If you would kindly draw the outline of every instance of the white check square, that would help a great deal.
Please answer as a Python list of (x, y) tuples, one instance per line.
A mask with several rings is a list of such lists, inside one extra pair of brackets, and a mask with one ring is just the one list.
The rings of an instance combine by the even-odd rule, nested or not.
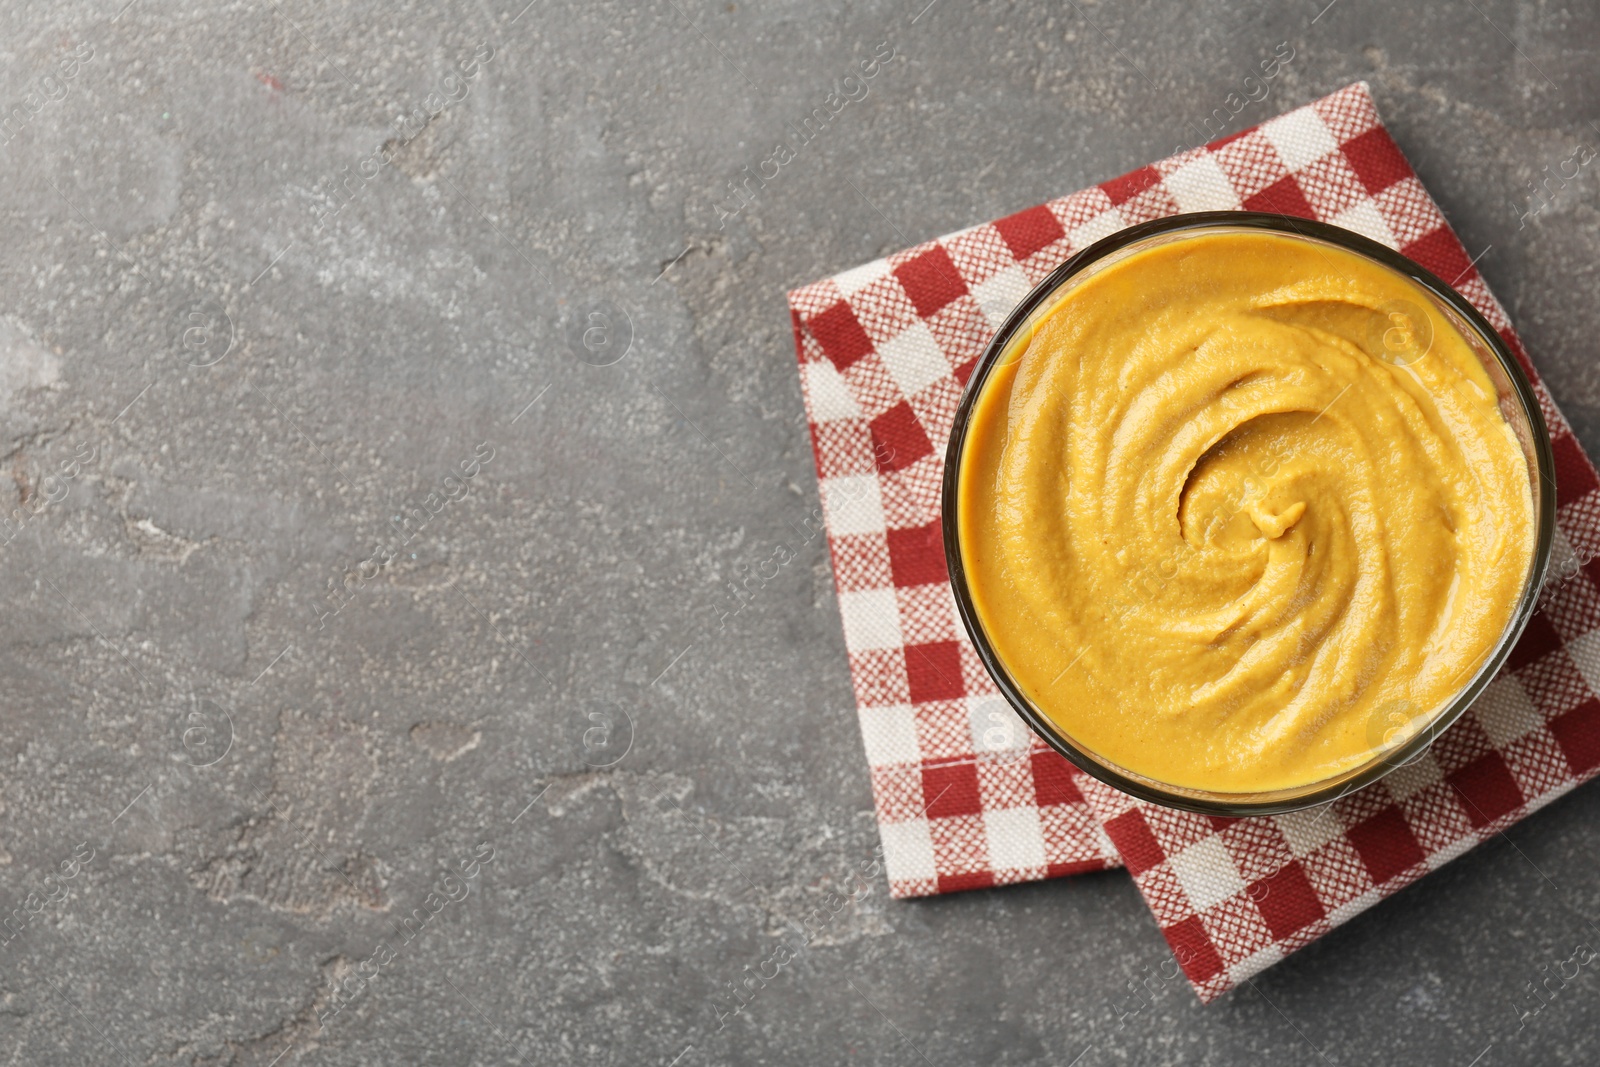
[(859, 418), (862, 414), (860, 407), (850, 395), (846, 383), (831, 360), (817, 360), (802, 366), (802, 372), (805, 377), (805, 393), (809, 399), (813, 418), (818, 424), (849, 418)]
[(991, 867), (996, 871), (1042, 867), (1046, 865), (1039, 810), (1036, 806), (1018, 807), (984, 811), (984, 819)]
[(1236, 190), (1212, 155), (1207, 153), (1166, 176), (1163, 182), (1182, 212), (1226, 210), (1238, 210), (1241, 205)]
[(926, 386), (950, 376), (951, 369), (932, 333), (922, 321), (918, 320), (891, 339), (877, 346), (877, 353), (905, 397), (916, 397)]
[(833, 277), (833, 281), (846, 297), (850, 296), (890, 273), (890, 265), (886, 259), (879, 259), (845, 271)]
[(914, 713), (910, 705), (871, 706), (858, 705), (858, 715), (869, 764), (876, 766), (917, 762), (921, 758)]
[(1219, 838), (1212, 836), (1204, 838), (1168, 859), (1168, 864), (1177, 876), (1194, 909), (1202, 911), (1233, 896), (1244, 889), (1245, 885), (1233, 861)]
[(862, 474), (826, 479), (821, 484), (830, 534), (834, 536), (884, 533), (886, 526), (879, 483), (876, 475)]
[(1260, 130), (1274, 147), (1290, 171), (1294, 172), (1338, 149), (1338, 141), (1312, 107), (1303, 107), (1264, 123)]
[(851, 653), (880, 649), (893, 649), (902, 647), (904, 643), (899, 626), (898, 607), (893, 589), (839, 593), (839, 600), (847, 648)]

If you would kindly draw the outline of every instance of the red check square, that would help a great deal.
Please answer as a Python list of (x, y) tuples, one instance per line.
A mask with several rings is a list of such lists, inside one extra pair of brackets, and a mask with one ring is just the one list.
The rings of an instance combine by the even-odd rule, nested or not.
[(1590, 773), (1600, 766), (1600, 700), (1590, 699), (1570, 711), (1551, 720), (1549, 727), (1574, 774)]
[(1161, 183), (1161, 173), (1153, 166), (1146, 166), (1115, 179), (1101, 183), (1100, 187), (1110, 199), (1113, 206), (1119, 206), (1130, 201)]
[(1376, 815), (1349, 829), (1346, 833), (1375, 884), (1381, 886), (1424, 862), (1425, 855), (1398, 807), (1391, 805)]
[(1083, 797), (1075, 782), (1076, 775), (1067, 760), (1055, 751), (1046, 750), (1033, 753), (1031, 759), (1036, 799), (1039, 808), (1062, 804), (1077, 804), (1082, 802)]
[(894, 271), (921, 318), (929, 318), (952, 301), (966, 293), (967, 288), (950, 257), (943, 248), (937, 246), (896, 267)]
[(976, 766), (970, 762), (923, 767), (922, 776), (927, 818), (938, 819), (980, 814), (982, 810)]
[(1384, 128), (1377, 126), (1344, 144), (1341, 149), (1369, 193), (1375, 195), (1411, 174), (1411, 170), (1399, 148)]
[(878, 469), (886, 474), (905, 469), (933, 452), (933, 448), (925, 430), (908, 403), (903, 400), (870, 422), (870, 429)]
[(1252, 883), (1246, 894), (1256, 904), (1274, 937), (1279, 940), (1288, 938), (1305, 927), (1326, 918), (1326, 913), (1299, 863), (1292, 861), (1271, 876)]
[(1243, 202), (1244, 210), (1266, 212), (1314, 219), (1316, 215), (1293, 176), (1286, 176)]
[(841, 301), (807, 323), (807, 329), (821, 346), (824, 352), (840, 371), (845, 370), (861, 358), (874, 350), (873, 344), (846, 302)]
[(932, 522), (922, 526), (905, 529), (888, 529), (887, 535), (892, 572), (895, 586), (903, 588), (927, 584), (941, 584), (948, 580), (942, 536), (939, 522)]
[(1523, 803), (1524, 798), (1503, 757), (1499, 752), (1491, 752), (1458, 771), (1448, 776), (1447, 780), (1455, 789), (1463, 803), (1468, 817), (1474, 827), (1485, 826), (1514, 811)]
[(995, 221), (994, 225), (1017, 261), (1026, 260), (1035, 253), (1065, 236), (1065, 231), (1054, 213), (1043, 204)]
[(907, 675), (910, 682), (910, 695), (913, 703), (921, 703), (957, 699), (965, 695), (961, 666), (960, 647), (955, 640), (906, 646), (905, 653)]

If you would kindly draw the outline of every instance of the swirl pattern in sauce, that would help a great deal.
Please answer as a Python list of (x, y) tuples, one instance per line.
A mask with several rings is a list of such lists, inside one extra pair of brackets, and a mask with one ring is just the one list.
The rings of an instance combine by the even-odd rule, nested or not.
[(1507, 625), (1529, 573), (1535, 538), (1528, 464), (1473, 347), (1409, 279), (1352, 253), (1283, 235), (1231, 231), (1193, 236), (1135, 253), (1078, 283), (987, 378), (968, 427), (957, 500), (964, 565), (979, 618), (1000, 659), (1034, 703), (1081, 745), (1120, 767), (1164, 784), (1246, 794), (1313, 783), (1361, 763), (1441, 710), (1486, 660)]

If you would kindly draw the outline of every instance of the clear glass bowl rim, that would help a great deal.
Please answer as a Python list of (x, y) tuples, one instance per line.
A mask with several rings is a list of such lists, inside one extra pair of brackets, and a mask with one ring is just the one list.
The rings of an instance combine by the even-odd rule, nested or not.
[[(962, 621), (982, 663), (1010, 705), (1041, 739), (1087, 774), (1141, 800), (1201, 814), (1229, 817), (1262, 816), (1312, 808), (1354, 792), (1415, 759), (1456, 722), (1499, 672), (1535, 611), (1549, 561), (1555, 525), (1555, 472), (1549, 432), (1530, 381), (1504, 340), (1478, 310), (1441, 278), (1398, 252), (1354, 232), (1322, 222), (1268, 213), (1223, 211), (1176, 214), (1123, 229), (1074, 254), (1034, 287), (1008, 316), (978, 359), (956, 410), (946, 454), (941, 503), (941, 526), (949, 579)], [(1030, 702), (1001, 661), (978, 618), (962, 560), (957, 511), (962, 453), (972, 411), (989, 375), (1032, 314), (1075, 277), (1107, 257), (1150, 239), (1206, 231), (1257, 230), (1326, 242), (1371, 260), (1410, 279), (1462, 318), (1492, 355), (1510, 384), (1532, 439), (1531, 480), (1535, 494), (1535, 552), (1520, 598), (1503, 633), (1482, 666), (1443, 710), (1406, 742), (1326, 781), (1261, 793), (1221, 793), (1164, 784), (1112, 765), (1079, 745)]]

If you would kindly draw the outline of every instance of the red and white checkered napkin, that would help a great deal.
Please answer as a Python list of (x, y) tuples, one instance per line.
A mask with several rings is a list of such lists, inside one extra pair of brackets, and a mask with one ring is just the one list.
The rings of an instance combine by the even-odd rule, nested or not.
[[(1129, 869), (1201, 999), (1208, 1001), (1592, 776), (1600, 762), (1600, 561), (1600, 480), (1530, 365), (1502, 310), (1384, 127), (1365, 84), (1356, 84), (1257, 127), (1064, 198), (902, 252), (789, 293), (843, 622), (892, 891), (903, 898), (1122, 865)], [(1027, 291), (1073, 252), (1124, 227), (1179, 211), (1258, 209), (1325, 220), (1396, 248), (1452, 283), (1501, 333), (1531, 376), (1553, 438), (1557, 470), (1556, 567), (1566, 566), (1504, 670), (1469, 712), (1419, 760), (1358, 793), (1308, 813), (1243, 820), (1210, 819), (1141, 802), (1082, 774), (1038, 741), (1005, 704), (965, 637), (947, 582), (939, 524), (942, 458), (960, 393), (990, 335)]]

